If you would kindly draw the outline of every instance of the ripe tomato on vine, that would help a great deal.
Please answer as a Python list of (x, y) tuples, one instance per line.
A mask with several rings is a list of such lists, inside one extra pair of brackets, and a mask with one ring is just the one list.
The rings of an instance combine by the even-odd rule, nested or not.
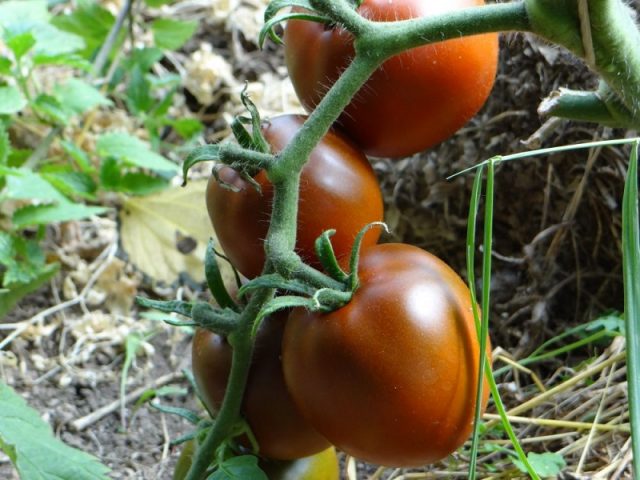
[[(382, 194), (373, 170), (364, 154), (342, 135), (329, 131), (312, 152), (309, 160), (302, 171), (301, 178), (296, 250), (307, 263), (319, 267), (314, 248), (316, 238), (326, 230), (336, 229), (332, 242), (338, 259), (348, 258), (355, 236), (365, 225), (383, 219)], [(254, 178), (261, 188), (259, 192), (231, 168), (223, 167), (218, 176), (222, 181), (235, 187), (238, 191), (232, 191), (222, 186), (212, 177), (208, 185), (206, 199), (208, 212), (222, 248), (236, 268), (249, 279), (259, 275), (264, 265), (265, 257), (263, 242), (268, 232), (273, 194), (273, 187), (264, 171), (259, 172)], [(281, 115), (271, 119), (264, 124), (263, 134), (275, 153), (283, 149), (305, 122), (305, 117), (298, 115)], [(363, 245), (375, 245), (380, 235), (379, 229), (372, 229), (364, 236)]]
[[(459, 38), (417, 47), (388, 59), (371, 77), (359, 91), (336, 122), (368, 155), (387, 157), (405, 157), (424, 150), (448, 138), (465, 124), (484, 104), (492, 88), (497, 70), (498, 50), (498, 34), (492, 33)], [(289, 73), (299, 99), (308, 111), (312, 111), (354, 57), (353, 37), (344, 29), (304, 20), (290, 20), (285, 29), (284, 37), (286, 61)], [(374, 21), (385, 22), (444, 14), (455, 10), (484, 4), (484, 0), (458, 0), (436, 1), (412, 0), (364, 0), (358, 9), (359, 14)]]
[[(281, 352), (281, 342), (287, 315), (281, 313), (272, 316), (264, 320), (257, 335), (255, 349), (241, 411), (255, 436), (259, 446), (259, 454), (272, 459), (289, 460), (303, 457), (317, 453), (329, 447), (329, 442), (307, 423), (293, 402), (285, 386), (280, 356)], [(204, 329), (198, 329), (194, 337), (192, 349), (192, 369), (196, 383), (209, 409), (215, 414), (220, 407), (226, 390), (231, 365), (232, 349), (227, 340), (223, 337)]]
[[(283, 365), (287, 386), (297, 406), (310, 423), (334, 445), (361, 460), (388, 466), (419, 466), (442, 459), (462, 445), (470, 433), (474, 416), (474, 401), (478, 380), (479, 347), (468, 288), (452, 269), (436, 257), (416, 247), (404, 244), (381, 244), (363, 251), (359, 269), (360, 286), (349, 303), (330, 313), (315, 313), (295, 308), (288, 320), (283, 341)], [(488, 399), (488, 386), (485, 380), (483, 407)]]

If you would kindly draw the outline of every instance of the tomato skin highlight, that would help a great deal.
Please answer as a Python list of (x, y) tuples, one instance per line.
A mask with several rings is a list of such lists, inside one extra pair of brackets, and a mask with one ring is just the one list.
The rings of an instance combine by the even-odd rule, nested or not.
[[(459, 276), (438, 258), (416, 247), (402, 244), (382, 244), (363, 251), (359, 270), (360, 286), (347, 306), (327, 314), (312, 313), (302, 309), (293, 310), (288, 320), (283, 341), (283, 364), (286, 383), (295, 402), (310, 423), (336, 447), (357, 458), (375, 464), (406, 467), (424, 465), (444, 458), (464, 443), (472, 428), (479, 356), (479, 348), (468, 289)], [(488, 399), (488, 385), (485, 379), (483, 407)]]
[[(316, 238), (325, 230), (335, 229), (336, 233), (331, 239), (338, 258), (348, 258), (355, 236), (366, 225), (383, 219), (382, 194), (375, 174), (366, 157), (349, 140), (334, 132), (329, 132), (313, 151), (301, 174), (301, 179), (296, 250), (307, 263), (319, 268), (314, 248)], [(267, 234), (274, 189), (263, 170), (254, 177), (261, 187), (262, 195), (258, 192), (233, 170), (224, 166), (219, 174), (222, 180), (239, 188), (241, 192), (234, 192), (220, 186), (213, 177), (209, 180), (206, 196), (207, 207), (212, 224), (223, 250), (237, 269), (248, 278), (254, 278), (261, 273), (265, 259), (263, 242)], [(275, 153), (281, 151), (300, 128), (306, 117), (298, 115), (283, 115), (273, 118), (264, 126), (263, 133)], [(362, 245), (375, 245), (380, 235), (380, 229), (368, 230)]]
[[(256, 338), (255, 349), (241, 410), (243, 415), (249, 424), (260, 446), (259, 454), (272, 459), (289, 460), (311, 455), (330, 447), (329, 442), (316, 432), (300, 414), (285, 386), (280, 357), (281, 343), (286, 317), (285, 313), (267, 318), (263, 321)], [(225, 392), (231, 366), (232, 350), (226, 339), (205, 329), (197, 329), (194, 337), (192, 351), (192, 369), (196, 383), (209, 409), (214, 413), (220, 408)]]
[[(340, 117), (337, 123), (368, 155), (397, 158), (404, 157), (423, 151), (450, 137), (474, 116), (484, 104), (493, 86), (498, 65), (498, 35), (493, 33), (460, 38), (418, 47), (390, 58), (377, 70), (360, 90)], [(286, 65), (298, 97), (307, 111), (312, 111), (353, 58), (354, 50), (350, 34), (341, 28), (326, 29), (325, 25), (304, 20), (289, 20), (284, 35)], [(455, 10), (484, 4), (484, 0), (459, 0), (437, 1), (413, 0), (365, 0), (358, 10), (359, 14), (372, 20), (384, 22), (443, 14)]]

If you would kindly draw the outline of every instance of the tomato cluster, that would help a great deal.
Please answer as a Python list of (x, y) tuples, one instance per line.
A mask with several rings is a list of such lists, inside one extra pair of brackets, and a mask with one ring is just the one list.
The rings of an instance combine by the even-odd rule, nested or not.
[[(358, 270), (358, 285), (350, 302), (331, 313), (315, 313), (299, 308), (274, 315), (264, 321), (256, 338), (255, 350), (241, 411), (257, 439), (260, 455), (274, 459), (294, 459), (319, 453), (331, 444), (360, 459), (389, 466), (414, 466), (441, 460), (460, 446), (472, 430), (480, 353), (469, 290), (457, 274), (441, 260), (419, 248), (403, 244), (378, 244), (379, 229), (371, 229), (364, 238)], [(388, 60), (372, 77), (330, 131), (315, 148), (301, 175), (296, 250), (304, 261), (322, 269), (314, 253), (314, 241), (324, 230), (335, 229), (332, 245), (339, 260), (349, 257), (357, 233), (366, 225), (383, 219), (382, 195), (366, 154), (395, 157), (416, 153), (448, 137), (478, 111), (490, 91), (496, 71), (497, 38), (494, 34), (458, 39), (417, 48)], [(253, 184), (226, 166), (207, 185), (207, 208), (222, 248), (236, 268), (249, 279), (259, 275), (265, 264), (263, 241), (268, 231), (273, 190), (265, 171), (255, 175)], [(294, 19), (285, 27), (286, 62), (302, 104), (312, 110), (353, 56), (352, 39), (343, 30)], [(205, 330), (197, 331), (193, 345), (193, 373), (209, 410), (215, 413), (222, 402), (230, 369), (231, 349), (225, 338)], [(366, 0), (359, 6), (359, 13), (374, 20), (385, 21), (431, 15), (483, 3), (479, 0), (457, 0), (445, 2)], [(274, 154), (282, 150), (304, 124), (305, 116), (283, 114), (264, 123), (262, 132)], [(482, 407), (487, 406), (488, 386), (484, 381)]]

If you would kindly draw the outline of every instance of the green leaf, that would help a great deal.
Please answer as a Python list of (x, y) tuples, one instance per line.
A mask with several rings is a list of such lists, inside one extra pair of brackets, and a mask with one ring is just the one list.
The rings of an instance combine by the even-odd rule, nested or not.
[(45, 259), (44, 254), (37, 242), (9, 234), (5, 232), (0, 232), (0, 264), (4, 265), (6, 269), (2, 281), (3, 287), (11, 287), (20, 284), (25, 284), (37, 278), (42, 272), (45, 266)]
[(67, 125), (70, 118), (70, 111), (56, 98), (52, 96), (44, 94), (40, 94), (32, 103), (32, 108), (41, 115), (53, 123), (59, 125)]
[(69, 78), (64, 84), (56, 86), (54, 90), (57, 97), (64, 106), (77, 113), (83, 113), (97, 106), (109, 106), (113, 103), (108, 99), (97, 89), (85, 81), (79, 79)]
[(47, 8), (46, 0), (10, 0), (8, 1), (0, 2), (0, 27), (10, 28), (13, 31), (19, 30), (26, 31), (37, 24), (49, 22), (49, 14)]
[(140, 332), (134, 332), (127, 335), (125, 341), (125, 357), (121, 374), (120, 385), (120, 397), (123, 406), (126, 393), (126, 381), (128, 374), (128, 372), (140, 349), (143, 343), (153, 336), (154, 333), (143, 334)]
[(31, 32), (26, 32), (14, 35), (5, 40), (8, 47), (12, 50), (16, 59), (19, 59), (27, 53), (36, 43), (36, 39)]
[(40, 175), (28, 169), (13, 169), (10, 175), (7, 176), (7, 185), (3, 197), (14, 199), (37, 200), (45, 202), (63, 202), (68, 200), (64, 196)]
[(147, 48), (139, 48), (134, 50), (130, 55), (128, 59), (123, 62), (124, 65), (127, 71), (130, 71), (137, 66), (144, 73), (148, 72), (153, 65), (161, 60), (164, 56), (162, 50), (152, 47)]
[[(547, 452), (540, 454), (533, 452), (529, 452), (527, 457), (531, 465), (541, 478), (557, 477), (566, 465), (564, 458), (560, 454)], [(513, 462), (523, 473), (527, 473), (527, 471), (523, 464), (518, 459), (514, 459)]]
[(98, 215), (106, 212), (109, 208), (89, 206), (66, 201), (62, 203), (49, 205), (32, 205), (24, 207), (15, 211), (12, 220), (14, 225), (18, 228), (31, 225), (46, 225), (51, 223), (82, 219), (94, 215)]
[(150, 93), (151, 89), (149, 81), (146, 78), (139, 65), (135, 65), (132, 69), (126, 91), (126, 99), (129, 110), (138, 115), (141, 113), (147, 113), (152, 107), (155, 101), (154, 100)]
[(86, 173), (74, 171), (57, 171), (42, 173), (42, 176), (57, 189), (69, 197), (78, 196), (90, 200), (94, 200), (97, 186), (92, 177)]
[(230, 458), (219, 464), (218, 469), (209, 476), (207, 480), (244, 480), (248, 479), (257, 480), (268, 480), (267, 476), (259, 467), (257, 457), (249, 455), (244, 455)]
[(0, 320), (9, 313), (20, 299), (39, 288), (51, 279), (57, 272), (59, 268), (59, 264), (48, 264), (42, 269), (37, 276), (27, 283), (19, 284), (8, 289), (0, 289)]
[(165, 179), (158, 177), (149, 175), (139, 172), (127, 172), (122, 176), (118, 186), (118, 190), (135, 195), (146, 195), (163, 190), (169, 186), (169, 182)]
[(0, 123), (0, 165), (6, 165), (11, 151), (11, 146), (9, 137), (4, 124)]
[(8, 162), (9, 167), (19, 168), (26, 162), (33, 152), (31, 149), (17, 149), (13, 148), (9, 153)]
[(219, 267), (215, 249), (215, 243), (211, 238), (208, 243), (205, 258), (205, 276), (210, 291), (218, 304), (222, 308), (229, 308), (238, 312), (238, 307), (228, 292), (222, 273)]
[(11, 74), (12, 62), (10, 59), (4, 56), (0, 56), (0, 75), (9, 75)]
[(76, 34), (84, 40), (85, 46), (83, 50), (79, 53), (85, 58), (89, 58), (104, 42), (115, 21), (115, 17), (108, 11), (93, 1), (79, 1), (76, 8), (69, 14), (57, 16), (52, 19), (51, 23), (63, 31)]
[(33, 55), (33, 62), (35, 66), (44, 65), (55, 65), (66, 66), (89, 72), (92, 68), (92, 64), (81, 56), (79, 54), (71, 52), (72, 53), (63, 53), (55, 55), (39, 54)]
[(124, 133), (108, 133), (99, 137), (97, 144), (97, 149), (99, 154), (104, 157), (113, 157), (117, 159), (139, 167), (146, 168), (157, 171), (164, 171), (177, 172), (179, 167), (164, 157), (156, 153), (151, 151), (147, 145), (137, 138)]
[(0, 381), (0, 403), (2, 407), (0, 411), (0, 446), (9, 457), (15, 466), (21, 478), (32, 480), (59, 480), (63, 479), (86, 480), (106, 480), (109, 469), (92, 456), (76, 449), (70, 447), (55, 437), (49, 425), (43, 421), (37, 411), (28, 406), (25, 401), (4, 383)]
[(13, 86), (4, 86), (0, 88), (0, 114), (6, 114), (8, 115), (16, 113), (22, 110), (27, 104), (27, 100), (17, 87)]
[(121, 174), (119, 166), (117, 160), (113, 158), (107, 158), (101, 165), (99, 177), (103, 188), (109, 190), (117, 190), (119, 186), (121, 179)]
[(70, 141), (62, 140), (61, 145), (63, 149), (76, 163), (81, 170), (86, 173), (94, 173), (96, 170), (92, 164), (90, 159), (86, 152), (76, 145)]
[(198, 26), (197, 21), (182, 21), (162, 18), (154, 21), (151, 25), (154, 37), (155, 44), (160, 48), (168, 50), (176, 50), (183, 46), (194, 34)]
[(204, 126), (199, 120), (192, 118), (183, 118), (179, 119), (168, 122), (180, 136), (185, 140), (189, 140), (199, 134), (204, 130)]
[(48, 23), (39, 25), (33, 29), (33, 33), (37, 42), (34, 49), (34, 54), (45, 56), (53, 56), (81, 51), (85, 48), (85, 42), (82, 37), (59, 29)]
[(173, 0), (145, 0), (145, 3), (150, 7), (157, 8), (163, 5), (167, 4), (172, 3)]

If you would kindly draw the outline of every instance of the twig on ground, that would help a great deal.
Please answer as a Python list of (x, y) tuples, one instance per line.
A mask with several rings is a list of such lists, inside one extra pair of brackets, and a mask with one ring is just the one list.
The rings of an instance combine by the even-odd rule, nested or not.
[[(115, 411), (121, 406), (121, 399), (117, 399), (112, 402), (85, 416), (75, 420), (70, 424), (71, 428), (76, 431), (81, 431)], [(158, 378), (149, 384), (139, 388), (131, 392), (124, 397), (124, 404), (128, 403), (137, 399), (150, 389), (156, 389), (168, 384), (175, 382), (183, 377), (182, 372), (173, 372)]]

